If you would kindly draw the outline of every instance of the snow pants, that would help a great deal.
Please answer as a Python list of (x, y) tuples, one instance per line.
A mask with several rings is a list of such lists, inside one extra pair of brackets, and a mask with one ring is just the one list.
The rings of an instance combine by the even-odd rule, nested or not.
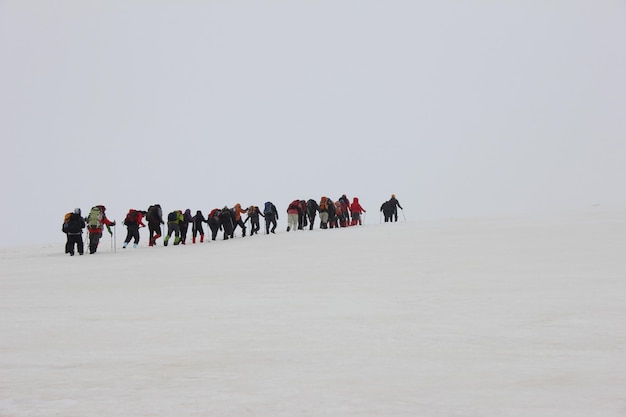
[[(266, 214), (265, 215), (265, 220), (266, 234), (273, 233), (275, 233), (275, 230), (277, 226), (277, 219), (275, 214), (273, 213), (268, 213)], [(272, 226), (271, 231), (270, 229), (270, 225)]]
[(208, 224), (211, 231), (211, 238), (214, 242), (216, 240), (218, 233), (220, 229), (220, 225), (219, 221), (209, 220), (209, 222)]
[(133, 239), (134, 239), (134, 244), (138, 244), (140, 240), (139, 225), (135, 223), (131, 223), (127, 224), (127, 234), (124, 242), (127, 244)]
[(298, 229), (298, 220), (299, 216), (296, 212), (296, 214), (288, 214), (288, 224), (287, 231), (291, 230), (295, 230), (294, 231)]
[(153, 223), (149, 222), (148, 224), (149, 230), (149, 246), (153, 246), (158, 238), (161, 237), (162, 233), (160, 225), (160, 223)]
[(260, 229), (260, 223), (258, 215), (257, 217), (251, 217), (250, 220), (251, 226), (251, 230), (250, 234), (251, 236), (258, 232)]
[(309, 225), (309, 230), (313, 230), (314, 226), (314, 222), (316, 217), (316, 212), (310, 212), (308, 213)]
[(232, 232), (230, 238), (234, 237), (234, 231), (236, 230), (237, 226), (241, 227), (242, 231), (242, 236), (245, 237), (246, 235), (246, 227), (243, 220), (241, 218), (238, 220), (236, 220), (233, 229), (233, 234)]
[(102, 237), (102, 232), (100, 231), (89, 231), (89, 253), (92, 254), (96, 253), (100, 238)]
[(67, 240), (65, 249), (65, 253), (69, 253), (72, 257), (75, 253), (74, 251), (75, 245), (79, 255), (83, 255), (84, 251), (84, 247), (83, 243), (82, 234), (67, 234)]
[(182, 244), (185, 244), (188, 231), (189, 224), (188, 222), (184, 222), (179, 225), (180, 229), (180, 235), (181, 239), (180, 239)]
[(172, 234), (174, 234), (175, 238), (174, 239), (174, 245), (178, 245), (181, 241), (180, 236), (180, 227), (178, 223), (174, 222), (168, 222), (168, 229), (167, 234), (164, 239), (164, 244), (166, 247)]
[(327, 229), (328, 227), (329, 213), (327, 212), (320, 212), (320, 228), (323, 229)]
[(196, 238), (198, 234), (203, 237), (205, 233), (204, 230), (203, 226), (201, 223), (198, 225), (194, 225), (192, 228), (192, 236), (194, 240)]

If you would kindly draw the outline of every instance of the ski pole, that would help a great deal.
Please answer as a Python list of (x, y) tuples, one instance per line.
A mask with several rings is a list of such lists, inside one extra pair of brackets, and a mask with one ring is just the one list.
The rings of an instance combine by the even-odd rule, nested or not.
[(403, 216), (404, 222), (406, 222), (406, 218), (404, 213), (402, 208), (401, 211)]

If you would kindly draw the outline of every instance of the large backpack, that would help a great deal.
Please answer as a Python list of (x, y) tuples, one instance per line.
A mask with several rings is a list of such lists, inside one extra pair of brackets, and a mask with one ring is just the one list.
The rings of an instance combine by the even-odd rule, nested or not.
[(212, 209), (208, 216), (208, 219), (216, 219), (220, 216), (218, 215), (222, 212), (219, 209), (215, 208), (213, 209)]
[(69, 226), (69, 220), (71, 216), (74, 213), (70, 212), (65, 214), (63, 223), (62, 230), (65, 233), (67, 233)]
[(87, 224), (89, 228), (96, 229), (101, 227), (102, 226), (102, 222), (103, 214), (101, 208), (97, 206), (93, 206), (95, 207), (92, 207), (89, 214), (87, 218)]
[(149, 207), (147, 211), (146, 218), (150, 223), (158, 223), (162, 222), (162, 210), (160, 206), (161, 205), (156, 204)]
[(76, 234), (81, 233), (81, 229), (84, 227), (83, 224), (82, 219), (80, 215), (75, 213), (71, 213), (67, 221), (67, 222), (64, 226), (64, 230), (68, 233), (72, 234)]
[(274, 207), (272, 203), (270, 202), (266, 202), (264, 208), (264, 214), (270, 214), (274, 213)]
[(177, 221), (178, 217), (178, 213), (177, 211), (173, 211), (168, 214), (168, 220), (169, 222), (173, 222)]
[(137, 223), (138, 213), (135, 209), (130, 209), (126, 216), (125, 221), (124, 219), (124, 224), (135, 223)]

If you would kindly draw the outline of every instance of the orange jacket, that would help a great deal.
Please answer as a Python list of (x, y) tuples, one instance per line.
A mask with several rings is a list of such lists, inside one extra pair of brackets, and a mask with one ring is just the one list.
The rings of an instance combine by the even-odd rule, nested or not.
[(242, 209), (240, 204), (238, 203), (237, 203), (234, 208), (235, 210), (235, 220), (237, 221), (241, 220), (241, 214), (244, 214), (248, 213), (248, 210)]

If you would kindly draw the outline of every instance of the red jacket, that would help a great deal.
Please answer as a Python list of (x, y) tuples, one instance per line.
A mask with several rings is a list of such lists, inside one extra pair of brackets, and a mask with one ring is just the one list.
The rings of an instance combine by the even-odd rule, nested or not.
[(294, 200), (293, 202), (289, 204), (287, 211), (288, 214), (299, 214), (300, 212), (299, 205), (300, 207), (300, 200)]
[(351, 214), (352, 213), (359, 213), (366, 212), (366, 211), (360, 204), (358, 200), (359, 199), (355, 197), (353, 200), (353, 202), (350, 207)]
[(140, 211), (138, 211), (137, 216), (137, 222), (140, 227), (146, 227), (142, 220), (143, 220), (143, 213)]

